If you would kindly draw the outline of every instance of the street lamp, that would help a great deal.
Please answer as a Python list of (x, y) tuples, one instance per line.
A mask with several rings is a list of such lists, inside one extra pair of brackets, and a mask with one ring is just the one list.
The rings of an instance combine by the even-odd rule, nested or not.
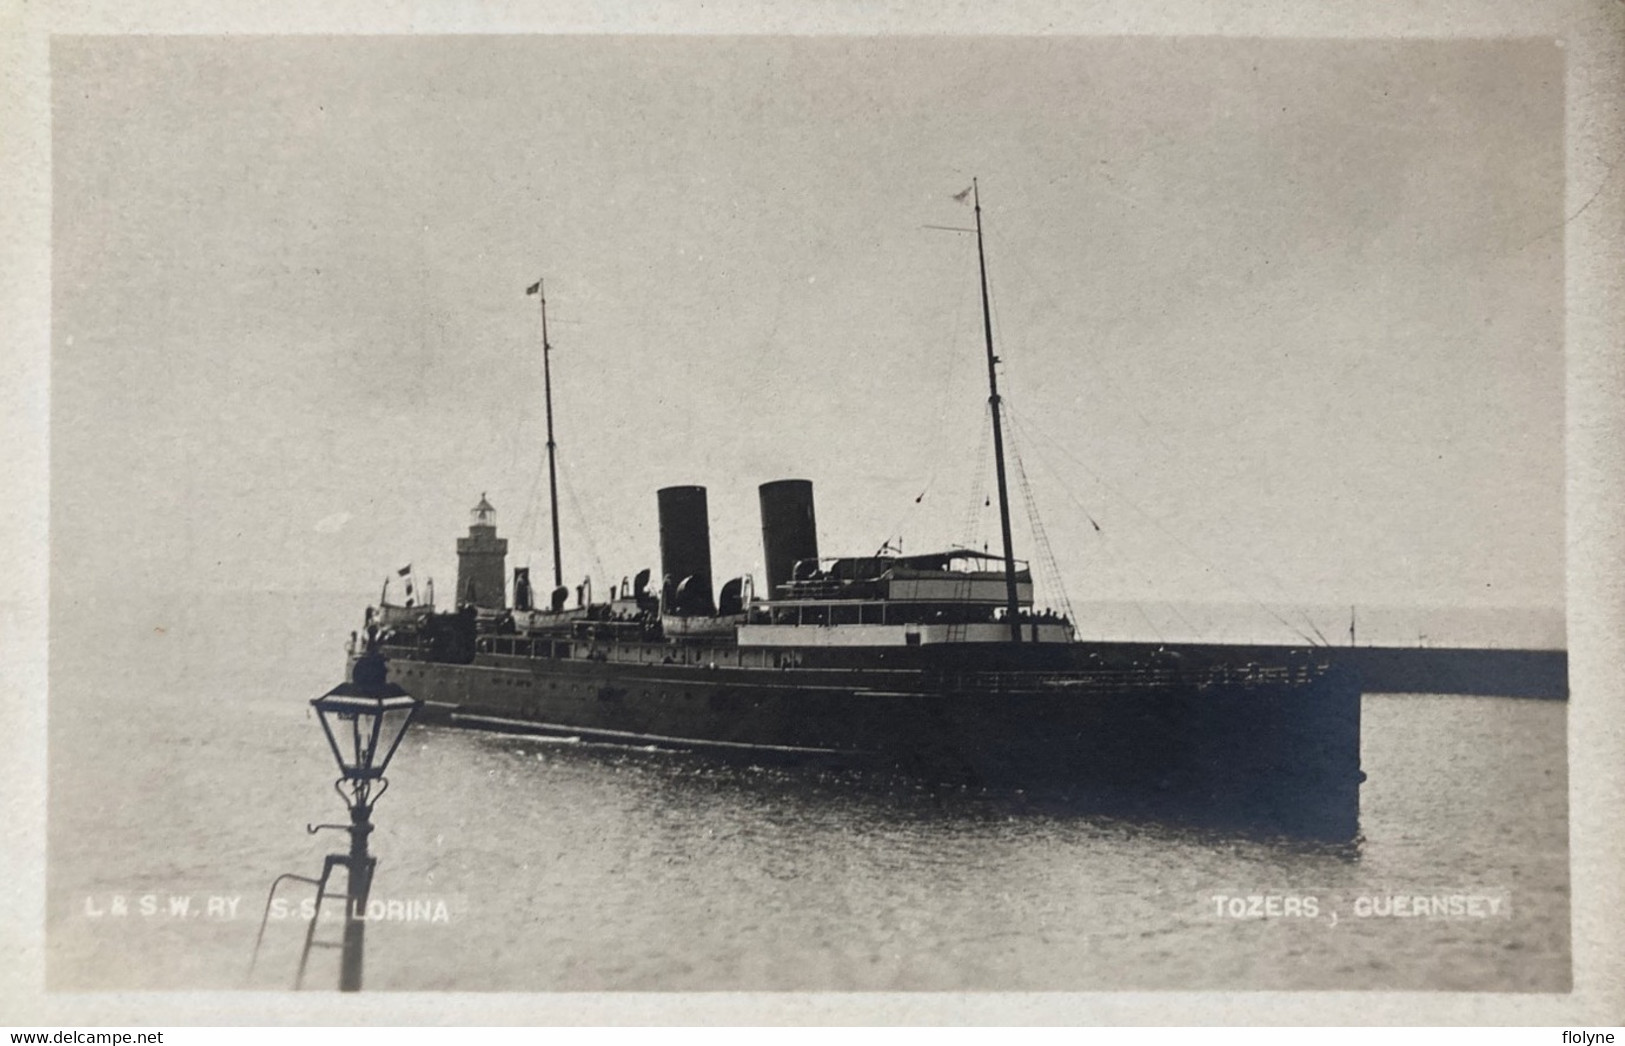
[(353, 662), (349, 679), (312, 701), (342, 776), (333, 784), (349, 808), (351, 824), (342, 827), (350, 833), (350, 853), (328, 857), (330, 864), (345, 864), (348, 883), (339, 990), (356, 991), (361, 989), (365, 915), (375, 861), (368, 853), (367, 838), (372, 830), (370, 815), (373, 803), (388, 789), (385, 771), (422, 702), (387, 680), (387, 664), (369, 635), (365, 652)]

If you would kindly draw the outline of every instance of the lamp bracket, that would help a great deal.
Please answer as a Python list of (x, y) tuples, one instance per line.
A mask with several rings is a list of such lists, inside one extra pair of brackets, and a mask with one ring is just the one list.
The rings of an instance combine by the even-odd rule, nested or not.
[[(349, 809), (365, 808), (369, 810), (387, 791), (389, 784), (388, 778), (380, 775), (372, 777), (345, 776), (335, 780), (333, 786), (336, 791)], [(345, 791), (347, 784), (350, 791)]]

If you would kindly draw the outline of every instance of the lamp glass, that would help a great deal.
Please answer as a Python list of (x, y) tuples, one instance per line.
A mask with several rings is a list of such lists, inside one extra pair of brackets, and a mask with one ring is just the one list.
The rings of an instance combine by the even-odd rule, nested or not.
[(382, 777), (420, 702), (407, 696), (361, 697), (330, 693), (313, 701), (341, 772), (346, 779), (361, 780)]

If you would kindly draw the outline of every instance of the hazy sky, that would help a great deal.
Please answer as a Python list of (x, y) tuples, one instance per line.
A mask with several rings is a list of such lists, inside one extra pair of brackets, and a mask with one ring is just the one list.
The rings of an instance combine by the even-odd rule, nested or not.
[[(792, 475), (814, 480), (823, 552), (865, 554), (900, 535), (907, 550), (995, 537), (983, 440), (986, 406), (973, 238), (923, 227), (971, 222), (952, 196), (980, 176), (1001, 369), (1027, 476), (1072, 598), (1559, 607), (1563, 599), (1562, 52), (1551, 42), (1299, 42), (1226, 39), (110, 38), (59, 41), (54, 52), (53, 569), (58, 598), (196, 589), (371, 589), (409, 560), (449, 589), (467, 510), (487, 491), (513, 544), (510, 564), (548, 562), (538, 314), (526, 284), (548, 277), (568, 582), (657, 566), (654, 489), (679, 482), (709, 486), (716, 578), (761, 571), (756, 484)], [(1035, 555), (1016, 488), (1018, 556)]]

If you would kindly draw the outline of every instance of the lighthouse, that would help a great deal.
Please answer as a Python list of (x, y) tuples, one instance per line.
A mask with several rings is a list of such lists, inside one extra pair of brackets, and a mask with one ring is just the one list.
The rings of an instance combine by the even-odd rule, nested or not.
[(480, 608), (499, 610), (505, 607), (505, 560), (507, 540), (496, 536), (495, 511), (482, 492), (481, 500), (471, 511), (471, 522), (468, 535), (457, 540), (458, 568), (456, 599), (458, 606), (471, 605)]

